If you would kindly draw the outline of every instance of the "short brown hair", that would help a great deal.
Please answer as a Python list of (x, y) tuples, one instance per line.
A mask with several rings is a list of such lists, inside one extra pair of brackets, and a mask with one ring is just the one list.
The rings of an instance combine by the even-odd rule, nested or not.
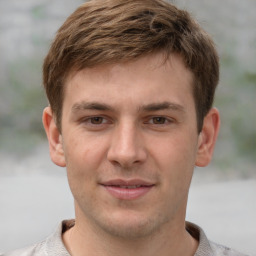
[(197, 115), (198, 131), (201, 131), (204, 117), (212, 106), (216, 87), (219, 79), (219, 59), (213, 42), (210, 37), (191, 17), (187, 11), (180, 10), (171, 4), (161, 0), (92, 0), (83, 4), (72, 14), (68, 18), (58, 31), (55, 39), (52, 44), (48, 54), (45, 59), (43, 69), (43, 81), (47, 96), (55, 117), (58, 128), (61, 129), (62, 104), (63, 104), (65, 80), (71, 71), (77, 71), (89, 67), (93, 67), (97, 65), (133, 60), (147, 54), (159, 51), (163, 51), (167, 57), (174, 52), (180, 54), (183, 58), (186, 66), (194, 75), (194, 86), (193, 90)]

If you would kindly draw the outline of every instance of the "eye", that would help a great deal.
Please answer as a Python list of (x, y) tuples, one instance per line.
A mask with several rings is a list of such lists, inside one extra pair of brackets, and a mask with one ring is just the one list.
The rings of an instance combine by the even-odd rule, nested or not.
[(110, 117), (106, 116), (97, 116), (91, 115), (93, 116), (86, 116), (78, 120), (78, 125), (82, 127), (84, 129), (90, 131), (101, 131), (105, 130), (109, 128), (113, 125), (113, 121)]
[(81, 120), (83, 124), (91, 126), (95, 126), (102, 125), (109, 123), (109, 120), (101, 116), (91, 116), (93, 117), (88, 117), (84, 118)]
[(152, 125), (151, 126), (155, 128), (160, 128), (167, 127), (172, 124), (175, 123), (175, 119), (171, 118), (172, 117), (160, 116), (149, 116), (145, 119), (144, 124)]
[(148, 119), (148, 123), (154, 125), (164, 125), (172, 122), (173, 121), (168, 118), (161, 116), (154, 116), (156, 117), (152, 117)]
[(165, 124), (167, 121), (168, 120), (164, 117), (154, 117), (151, 119), (151, 123), (156, 124)]
[(104, 118), (102, 117), (91, 117), (93, 118), (89, 118), (88, 122), (89, 120), (91, 124), (96, 124), (96, 125), (104, 123)]

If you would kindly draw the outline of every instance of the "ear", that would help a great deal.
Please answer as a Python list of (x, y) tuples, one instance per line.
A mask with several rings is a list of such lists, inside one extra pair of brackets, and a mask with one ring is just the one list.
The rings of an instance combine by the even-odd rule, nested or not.
[(59, 166), (64, 167), (66, 166), (64, 153), (63, 148), (62, 140), (62, 136), (59, 131), (56, 125), (53, 114), (51, 108), (52, 107), (46, 107), (43, 112), (43, 116), (42, 119), (45, 131), (48, 139), (50, 154), (52, 160), (55, 164)]
[(220, 124), (220, 116), (218, 111), (216, 108), (212, 108), (205, 117), (204, 120), (202, 130), (199, 135), (198, 144), (198, 148), (196, 160), (196, 166), (202, 167), (207, 166), (210, 162), (212, 158), (213, 153), (219, 130)]

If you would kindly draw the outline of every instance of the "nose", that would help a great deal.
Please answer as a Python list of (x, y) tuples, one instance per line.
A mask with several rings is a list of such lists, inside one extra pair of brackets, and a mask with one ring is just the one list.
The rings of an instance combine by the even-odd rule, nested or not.
[(112, 135), (109, 149), (107, 155), (108, 160), (114, 164), (120, 166), (124, 168), (129, 168), (135, 165), (143, 163), (146, 159), (147, 156), (145, 147), (143, 143), (143, 137), (138, 127), (134, 124), (127, 122), (116, 127)]

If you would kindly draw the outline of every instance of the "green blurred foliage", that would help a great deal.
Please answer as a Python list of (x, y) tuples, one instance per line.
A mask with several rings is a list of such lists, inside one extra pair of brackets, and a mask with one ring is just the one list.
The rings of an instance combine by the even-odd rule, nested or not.
[(41, 84), (41, 60), (37, 55), (32, 58), (28, 59), (21, 58), (9, 64), (8, 70), (8, 74), (6, 74), (8, 86), (4, 87), (3, 90), (8, 107), (8, 111), (0, 115), (1, 130), (0, 133), (0, 149), (14, 153), (23, 153), (21, 154), (29, 153), (38, 142), (45, 137), (42, 125), (41, 116), (43, 108), (48, 104)]
[(219, 137), (219, 141), (217, 145), (216, 156), (215, 162), (223, 169), (227, 168), (230, 166), (239, 166), (242, 172), (248, 172), (248, 169), (252, 173), (251, 169), (255, 162), (256, 158), (256, 103), (255, 99), (256, 93), (256, 73), (248, 72), (245, 69), (242, 63), (232, 55), (225, 55), (221, 57), (221, 80), (217, 92), (215, 104), (220, 109), (221, 115), (221, 128)]
[(42, 5), (37, 5), (32, 7), (31, 12), (32, 15), (34, 19), (38, 19), (41, 20), (45, 18), (47, 14), (46, 11), (45, 5), (41, 4)]

